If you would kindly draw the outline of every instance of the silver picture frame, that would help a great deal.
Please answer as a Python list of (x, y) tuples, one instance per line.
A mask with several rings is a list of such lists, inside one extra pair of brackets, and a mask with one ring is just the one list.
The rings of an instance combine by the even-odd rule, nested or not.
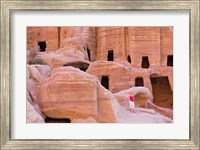
[[(131, 0), (120, 1), (108, 0), (97, 0), (91, 1), (81, 0), (77, 1), (65, 0), (50, 1), (18, 0), (13, 1), (11, 0), (0, 0), (1, 4), (1, 34), (0, 69), (0, 81), (1, 85), (0, 89), (1, 103), (0, 115), (1, 115), (0, 129), (1, 149), (199, 149), (200, 134), (199, 117), (200, 112), (199, 107), (200, 79), (199, 81), (200, 70), (199, 29), (200, 29), (199, 22), (199, 12), (200, 8), (199, 4), (200, 0), (189, 0), (185, 1), (173, 0), (167, 0), (153, 1), (147, 0), (143, 1)], [(132, 139), (123, 140), (119, 139), (98, 140), (92, 139), (94, 140), (61, 140), (57, 139), (51, 140), (49, 139), (45, 140), (37, 139), (33, 140), (25, 139), (12, 139), (11, 136), (11, 86), (12, 88), (11, 79), (11, 28), (11, 12), (21, 10), (40, 10), (44, 11), (55, 10), (69, 10), (73, 11), (80, 10), (100, 10), (143, 11), (148, 10), (157, 11), (155, 10), (176, 11), (185, 10), (190, 12), (189, 23), (190, 21), (190, 28), (189, 35), (190, 39), (189, 60), (189, 77), (190, 81), (189, 86), (189, 126), (189, 140), (173, 140), (153, 139), (149, 140), (141, 139), (136, 140)]]

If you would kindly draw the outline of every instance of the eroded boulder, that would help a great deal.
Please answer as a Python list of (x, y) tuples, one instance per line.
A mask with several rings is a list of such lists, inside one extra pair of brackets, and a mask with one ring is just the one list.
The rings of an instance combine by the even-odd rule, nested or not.
[(73, 67), (61, 67), (53, 70), (51, 76), (44, 81), (41, 86), (39, 91), (39, 105), (42, 110), (48, 117), (57, 118), (69, 118), (70, 120), (79, 119), (84, 119), (91, 118), (99, 122), (114, 122), (118, 121), (113, 108), (112, 94), (107, 90), (101, 86), (97, 78), (91, 75)]
[(30, 101), (27, 101), (27, 106), (26, 104), (27, 108), (27, 115), (26, 120), (27, 118), (27, 123), (44, 123), (44, 119), (42, 117), (38, 112), (39, 111), (36, 111), (34, 107), (28, 102)]
[(70, 51), (56, 52), (58, 51), (49, 53), (42, 52), (44, 53), (38, 53), (36, 57), (34, 58), (40, 60), (41, 60), (46, 64), (52, 68), (56, 68), (61, 67), (69, 63), (80, 62), (90, 64), (90, 62), (86, 60), (85, 61), (85, 57), (83, 53), (79, 51), (75, 50), (68, 50)]
[(42, 112), (39, 106), (38, 105), (38, 88), (40, 87), (40, 83), (43, 82), (44, 79), (50, 75), (51, 71), (50, 67), (49, 66), (41, 65), (27, 65), (27, 101), (27, 122), (30, 123), (44, 123), (44, 118), (46, 117)]
[(140, 107), (147, 108), (147, 102), (148, 100), (152, 101), (153, 97), (152, 99), (152, 94), (150, 92), (148, 88), (144, 87), (132, 87), (132, 88), (118, 92), (119, 93), (114, 93), (114, 95), (117, 100), (121, 105), (125, 107), (129, 107), (129, 96), (130, 96), (132, 92), (135, 98), (135, 107)]

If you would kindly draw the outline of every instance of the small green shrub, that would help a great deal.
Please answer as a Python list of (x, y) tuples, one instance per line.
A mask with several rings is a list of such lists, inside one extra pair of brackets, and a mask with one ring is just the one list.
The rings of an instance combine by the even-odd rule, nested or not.
[(39, 64), (44, 65), (44, 61), (40, 59), (34, 59), (29, 63), (32, 64)]
[(31, 58), (34, 59), (36, 55), (36, 54), (35, 50), (31, 48), (29, 51)]

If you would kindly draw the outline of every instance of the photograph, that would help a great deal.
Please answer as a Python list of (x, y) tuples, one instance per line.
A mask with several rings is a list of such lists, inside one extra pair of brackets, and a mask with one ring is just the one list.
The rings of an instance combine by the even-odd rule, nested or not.
[(200, 94), (200, 70), (199, 66), (200, 62), (199, 38), (200, 32), (200, 0), (179, 1), (175, 0), (144, 1), (132, 0), (121, 1), (111, 0), (96, 0), (92, 1), (82, 0), (73, 1), (69, 0), (35, 0), (0, 0), (0, 10), (1, 16), (0, 35), (0, 103), (1, 107), (0, 112), (0, 149), (4, 150), (21, 149), (43, 150), (52, 149), (80, 149), (95, 150), (99, 149), (126, 150), (150, 149), (154, 150), (167, 149), (200, 149)]
[(139, 124), (160, 123), (173, 123), (173, 106), (173, 44), (173, 26), (27, 26), (26, 31), (26, 67), (26, 98), (26, 123), (128, 123)]

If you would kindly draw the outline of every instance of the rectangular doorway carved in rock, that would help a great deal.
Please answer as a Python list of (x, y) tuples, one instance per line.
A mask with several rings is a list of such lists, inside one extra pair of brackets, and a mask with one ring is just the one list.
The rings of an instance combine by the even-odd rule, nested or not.
[(101, 85), (105, 87), (105, 88), (109, 90), (109, 77), (107, 76), (102, 76), (101, 81)]
[(167, 58), (167, 66), (173, 66), (173, 55), (168, 55)]
[(142, 77), (139, 77), (135, 78), (135, 84), (136, 88), (138, 86), (144, 86), (144, 82)]
[(108, 50), (107, 60), (110, 61), (114, 61), (114, 51), (112, 50)]
[(149, 62), (148, 56), (143, 56), (142, 58), (142, 62), (141, 67), (144, 68), (149, 68), (150, 65)]

